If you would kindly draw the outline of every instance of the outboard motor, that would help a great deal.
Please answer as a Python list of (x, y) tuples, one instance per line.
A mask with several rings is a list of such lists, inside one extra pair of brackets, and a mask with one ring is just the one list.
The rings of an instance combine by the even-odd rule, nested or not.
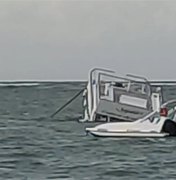
[(170, 133), (168, 134), (171, 136), (176, 136), (176, 123), (173, 121), (169, 119), (167, 119), (164, 123), (162, 130), (162, 132)]
[[(170, 136), (176, 136), (176, 122), (172, 121), (174, 120), (168, 119), (164, 122), (164, 124), (162, 130), (162, 132), (169, 133)], [(160, 115), (163, 116), (167, 117), (168, 116), (168, 112), (167, 108), (161, 108)]]

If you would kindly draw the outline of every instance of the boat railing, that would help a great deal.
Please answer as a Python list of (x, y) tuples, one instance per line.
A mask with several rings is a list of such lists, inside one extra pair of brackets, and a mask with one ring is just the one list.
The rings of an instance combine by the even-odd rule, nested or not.
[(175, 107), (176, 105), (176, 99), (171, 99), (173, 100), (170, 100), (161, 105), (161, 108), (163, 108), (170, 105), (175, 103)]
[[(114, 85), (112, 84), (114, 90), (128, 92), (130, 93), (131, 92), (137, 95), (138, 94), (142, 94), (148, 96), (152, 95), (151, 94), (150, 84), (149, 86), (147, 83), (143, 82), (141, 82), (129, 79), (130, 78), (119, 77), (121, 76), (112, 75), (108, 74), (108, 75), (104, 73), (99, 73), (98, 78), (98, 83), (100, 87), (99, 88), (99, 95), (101, 95), (101, 91), (103, 86), (102, 84), (101, 86), (102, 82), (101, 77), (104, 76), (111, 78), (112, 78), (116, 79), (116, 80), (111, 80), (110, 82), (110, 80), (106, 81), (110, 83), (111, 81), (113, 82), (122, 83), (120, 84), (125, 84), (125, 86), (119, 86), (119, 87), (114, 84)], [(135, 85), (139, 85), (137, 84), (144, 84), (148, 87), (148, 91), (144, 92), (144, 89), (143, 91), (142, 86), (140, 87), (141, 91), (134, 90)], [(119, 80), (117, 82), (117, 80), (117, 78)], [(105, 83), (105, 82), (103, 83), (104, 85)], [(136, 87), (137, 89), (137, 86)]]
[(135, 79), (139, 79), (145, 81), (146, 83), (150, 83), (149, 82), (147, 79), (147, 78), (135, 75), (132, 74), (128, 74), (125, 76), (130, 77)]

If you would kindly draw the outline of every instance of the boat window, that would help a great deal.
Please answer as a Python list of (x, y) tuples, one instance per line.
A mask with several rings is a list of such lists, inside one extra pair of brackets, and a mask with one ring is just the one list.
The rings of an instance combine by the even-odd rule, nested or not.
[(134, 82), (130, 84), (129, 91), (131, 92), (143, 94), (148, 94), (149, 92), (148, 93), (149, 89), (148, 91), (149, 88), (146, 84), (142, 83), (134, 83)]

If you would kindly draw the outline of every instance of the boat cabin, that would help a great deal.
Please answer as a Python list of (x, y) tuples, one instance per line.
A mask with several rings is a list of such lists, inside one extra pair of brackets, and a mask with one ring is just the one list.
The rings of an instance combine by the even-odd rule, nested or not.
[(141, 77), (132, 75), (128, 75), (125, 77), (116, 76), (115, 72), (107, 70), (97, 68), (90, 71), (89, 76), (89, 80), (86, 88), (83, 94), (84, 121), (99, 121), (103, 122), (122, 121), (134, 121), (145, 116), (154, 110), (160, 109), (160, 105), (162, 100), (160, 92), (153, 92), (150, 84), (146, 78)]

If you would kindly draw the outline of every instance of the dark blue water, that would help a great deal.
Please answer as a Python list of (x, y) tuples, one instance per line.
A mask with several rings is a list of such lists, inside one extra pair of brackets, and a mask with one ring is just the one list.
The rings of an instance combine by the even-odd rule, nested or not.
[[(149, 138), (129, 139), (131, 138), (109, 139), (97, 138), (90, 136), (86, 136), (84, 130), (86, 124), (77, 123), (76, 119), (82, 114), (81, 97), (77, 99), (74, 103), (52, 119), (49, 117), (58, 107), (62, 105), (76, 93), (84, 87), (85, 83), (35, 83), (33, 84), (11, 84), (7, 85), (1, 84), (0, 89), (0, 179), (25, 180), (43, 180), (47, 179), (70, 180), (115, 180), (152, 179), (157, 180), (176, 179), (176, 138), (163, 138), (159, 139)], [(165, 100), (176, 97), (176, 86), (163, 86)]]

